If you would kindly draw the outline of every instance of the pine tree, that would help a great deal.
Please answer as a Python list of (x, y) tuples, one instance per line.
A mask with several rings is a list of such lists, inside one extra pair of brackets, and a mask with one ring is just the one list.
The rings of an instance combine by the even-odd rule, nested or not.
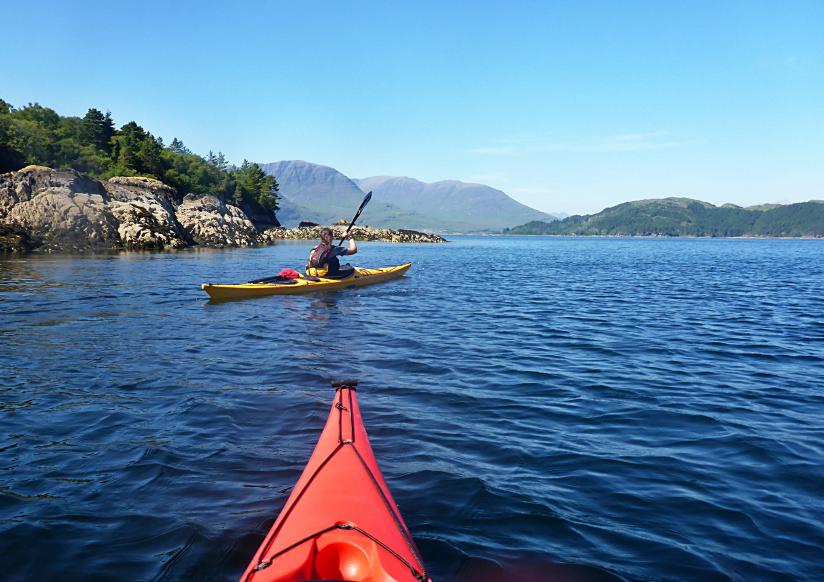
[(113, 150), (112, 154), (116, 162), (117, 167), (116, 172), (126, 175), (132, 175), (143, 172), (140, 156), (140, 147), (142, 142), (146, 137), (146, 133), (144, 129), (132, 121), (122, 126), (120, 130), (113, 140)]
[(279, 209), (278, 199), (279, 185), (274, 176), (266, 176), (263, 184), (258, 196), (258, 202), (265, 208), (275, 213)]
[(116, 132), (114, 123), (110, 111), (107, 111), (103, 122), (103, 133), (105, 137), (105, 142), (102, 149), (107, 153), (111, 154), (112, 144), (112, 139)]
[(162, 154), (163, 146), (148, 132), (140, 144), (138, 154), (140, 165), (138, 171), (149, 174), (154, 177), (162, 180), (164, 173)]
[(228, 162), (222, 152), (218, 152), (216, 160), (216, 164), (215, 164), (218, 169), (222, 171), (226, 171), (228, 167)]
[(170, 144), (168, 149), (175, 153), (186, 154), (192, 154), (192, 152), (186, 147), (182, 141), (175, 137)]
[(84, 145), (91, 145), (98, 149), (108, 153), (111, 151), (111, 139), (114, 134), (114, 128), (112, 122), (110, 113), (104, 114), (100, 111), (94, 108), (90, 108), (82, 119), (81, 132), (80, 137)]

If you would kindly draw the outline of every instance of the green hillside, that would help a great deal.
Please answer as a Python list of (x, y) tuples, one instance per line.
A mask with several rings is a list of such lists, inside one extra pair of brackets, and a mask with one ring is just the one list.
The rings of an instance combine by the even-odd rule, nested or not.
[(562, 220), (549, 222), (533, 221), (514, 228), (505, 230), (503, 234), (548, 235), (672, 236), (723, 237), (756, 236), (781, 237), (824, 236), (824, 201), (815, 201), (786, 205), (764, 205), (746, 208), (731, 205), (717, 206), (701, 201), (685, 198), (667, 198), (628, 202), (604, 210), (594, 215), (575, 215)]

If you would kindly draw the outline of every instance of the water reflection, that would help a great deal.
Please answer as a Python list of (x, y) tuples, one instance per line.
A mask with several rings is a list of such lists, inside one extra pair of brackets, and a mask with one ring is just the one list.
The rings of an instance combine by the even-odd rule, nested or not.
[(310, 300), (309, 307), (305, 312), (307, 318), (317, 322), (329, 322), (338, 310), (338, 298), (332, 293), (323, 293), (325, 294), (315, 296)]

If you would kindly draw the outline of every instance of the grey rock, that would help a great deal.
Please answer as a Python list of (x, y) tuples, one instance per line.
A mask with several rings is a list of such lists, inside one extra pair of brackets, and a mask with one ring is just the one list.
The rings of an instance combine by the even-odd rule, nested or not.
[(6, 217), (13, 207), (19, 203), (29, 201), (43, 191), (50, 188), (65, 188), (68, 192), (105, 195), (105, 191), (100, 183), (72, 170), (55, 170), (44, 166), (30, 165), (18, 171), (0, 175), (0, 219)]
[(191, 194), (186, 196), (178, 208), (176, 213), (178, 221), (191, 237), (196, 244), (213, 247), (234, 247), (255, 245), (259, 243), (258, 233), (251, 221), (238, 207), (225, 204), (213, 196), (196, 196)]
[(175, 210), (177, 195), (175, 189), (151, 178), (135, 177), (114, 177), (103, 184), (113, 200), (110, 204), (112, 212), (119, 222), (118, 231), (123, 247), (127, 249), (177, 249), (185, 247), (193, 243), (190, 234), (181, 226), (176, 217)]
[(188, 246), (189, 235), (178, 223), (173, 214), (169, 213), (163, 205), (156, 200), (148, 198), (129, 202), (114, 201), (110, 203), (111, 212), (118, 221), (118, 234), (123, 248), (130, 250), (147, 250), (178, 249)]
[(117, 177), (105, 182), (97, 181), (72, 170), (55, 170), (41, 166), (29, 166), (19, 171), (0, 175), (0, 223), (21, 228), (41, 251), (81, 252), (103, 250), (181, 248), (190, 243), (189, 236), (176, 220), (174, 210), (176, 190), (150, 178)]
[(108, 205), (110, 197), (100, 183), (71, 170), (54, 170), (38, 166), (30, 166), (0, 177), (0, 219), (4, 223), (20, 227), (32, 236), (41, 240), (41, 249), (52, 251), (79, 251), (100, 250), (117, 247), (120, 241), (117, 229), (117, 221)]

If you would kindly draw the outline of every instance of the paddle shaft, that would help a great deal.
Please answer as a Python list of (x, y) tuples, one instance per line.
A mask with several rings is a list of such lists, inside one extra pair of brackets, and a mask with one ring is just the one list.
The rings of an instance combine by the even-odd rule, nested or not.
[(359, 217), (365, 207), (371, 199), (372, 195), (372, 191), (370, 191), (365, 197), (363, 201), (349, 225), (344, 235), (341, 239), (338, 246), (342, 245), (344, 240), (346, 239), (355, 223)]

